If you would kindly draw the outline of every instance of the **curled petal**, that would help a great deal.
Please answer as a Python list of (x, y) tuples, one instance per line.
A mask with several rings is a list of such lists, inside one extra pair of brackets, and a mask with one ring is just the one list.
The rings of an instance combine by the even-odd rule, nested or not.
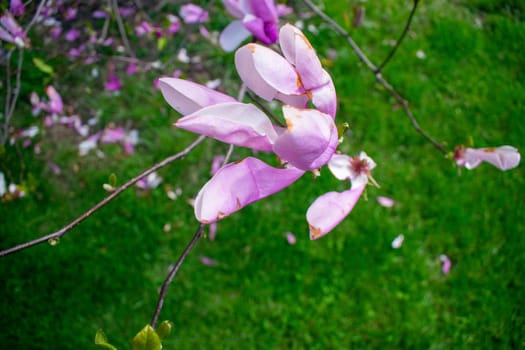
[(225, 102), (235, 102), (236, 100), (231, 97), (199, 84), (190, 81), (174, 78), (164, 77), (159, 79), (159, 86), (163, 95), (163, 96), (170, 106), (180, 113), (184, 115), (192, 113), (204, 107)]
[(315, 89), (328, 84), (330, 78), (323, 69), (320, 61), (314, 49), (308, 40), (302, 32), (291, 24), (286, 24), (281, 29), (279, 42), (284, 55), (289, 62), (294, 65), (301, 79), (303, 85), (306, 90)]
[(478, 166), (482, 162), (484, 161), (489, 163), (501, 170), (508, 170), (517, 167), (520, 162), (520, 154), (516, 148), (507, 145), (494, 148), (484, 148), (478, 149), (466, 148), (464, 156), (465, 166), (468, 169), (472, 169)]
[(330, 116), (313, 109), (300, 109), (290, 106), (283, 106), (283, 113), (288, 127), (281, 133), (275, 142), (273, 148), (274, 152), (283, 160), (288, 162), (295, 167), (306, 171), (316, 169), (327, 163), (334, 153), (338, 143), (337, 129)]
[(280, 169), (274, 168), (255, 158), (249, 157), (239, 162), (231, 163), (220, 169), (204, 186), (197, 195), (194, 208), (197, 220), (203, 223), (211, 223), (219, 220), (239, 210), (245, 206), (251, 203), (271, 195), (287, 187), (299, 178), (304, 172), (295, 168)]
[(274, 0), (259, 0), (255, 1), (252, 1), (251, 4), (252, 13), (266, 22), (273, 22), (277, 23), (278, 19), (277, 14), (277, 10), (274, 3)]
[(337, 107), (337, 98), (336, 94), (335, 87), (331, 78), (327, 72), (323, 70), (328, 79), (328, 83), (317, 88), (310, 90), (310, 93), (312, 97), (312, 103), (321, 111), (332, 116), (332, 118), (335, 118)]
[(249, 88), (262, 98), (269, 101), (273, 100), (279, 92), (285, 95), (300, 95), (304, 93), (301, 89), (300, 84), (300, 80), (293, 66), (283, 57), (272, 50), (260, 45), (254, 44), (247, 44), (236, 51), (235, 58), (235, 64), (238, 72), (241, 78)]
[(353, 208), (364, 190), (365, 186), (363, 186), (342, 192), (329, 192), (317, 198), (311, 205), (308, 210), (306, 215), (309, 226), (310, 234), (310, 239), (317, 239), (327, 234), (347, 216)]
[(251, 35), (250, 31), (246, 29), (241, 21), (233, 21), (223, 30), (220, 36), (219, 41), (221, 48), (227, 52), (230, 52), (237, 48), (241, 43)]
[(227, 102), (205, 107), (178, 120), (175, 124), (176, 127), (214, 138), (220, 141), (257, 150), (267, 151), (271, 151), (273, 142), (278, 137), (273, 126), (265, 114), (253, 105), (237, 102)]

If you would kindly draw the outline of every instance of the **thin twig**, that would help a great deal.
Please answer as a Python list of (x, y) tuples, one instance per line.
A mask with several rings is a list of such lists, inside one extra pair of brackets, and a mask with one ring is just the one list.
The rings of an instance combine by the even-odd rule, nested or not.
[(44, 7), (47, 2), (47, 0), (42, 0), (44, 1), (41, 1), (35, 13), (30, 22), (26, 27), (24, 30), (24, 33), (27, 34), (28, 32), (35, 23)]
[[(159, 296), (153, 316), (150, 324), (154, 329), (157, 323), (158, 318), (162, 309), (169, 285), (170, 285), (178, 271), (180, 267), (185, 260), (187, 256), (194, 246), (200, 237), (202, 237), (203, 231), (205, 225), (201, 223), (193, 237), (186, 247), (181, 255), (175, 264), (171, 269), (162, 286), (160, 291)], [(238, 102), (243, 100), (247, 90), (246, 84), (242, 83), (239, 89), (239, 92), (237, 98)], [(234, 145), (230, 145), (224, 159), (222, 166), (224, 166), (229, 160), (234, 149)]]
[(11, 98), (11, 70), (10, 63), (12, 54), (14, 50), (12, 49), (7, 52), (6, 57), (6, 86), (5, 109), (4, 116), (5, 120), (3, 126), (3, 132), (0, 136), (0, 145), (3, 145), (6, 141), (8, 137), (8, 129), (9, 121), (8, 123)]
[(394, 55), (398, 48), (401, 44), (405, 37), (409, 29), (418, 5), (419, 1), (420, 0), (413, 0), (413, 6), (411, 12), (403, 30), (399, 38), (394, 46), (382, 63), (380, 64), (375, 73), (380, 73), (386, 65)]
[(358, 57), (370, 70), (374, 75), (376, 79), (394, 98), (402, 107), (405, 114), (407, 116), (415, 130), (425, 138), (437, 149), (442, 153), (447, 154), (447, 151), (444, 146), (433, 138), (420, 127), (411, 110), (408, 103), (378, 71), (376, 67), (368, 58), (357, 44), (353, 40), (351, 37), (344, 29), (309, 0), (303, 0), (306, 5), (315, 13), (319, 16), (335, 30), (339, 34), (345, 39), (352, 48)]
[(152, 319), (150, 324), (154, 329), (157, 323), (158, 318), (162, 309), (168, 288), (187, 256), (203, 233), (204, 224), (200, 224), (196, 232), (193, 237), (184, 250), (174, 266), (171, 269), (160, 290), (159, 296)]
[(127, 52), (132, 56), (135, 56), (135, 52), (132, 50), (127, 37), (126, 32), (118, 6), (117, 0), (109, 0), (111, 4), (114, 13), (118, 26), (121, 37), (122, 40)]
[(144, 171), (116, 189), (108, 196), (74, 220), (59, 230), (55, 232), (27, 242), (5, 250), (0, 251), (0, 257), (6, 256), (13, 253), (26, 249), (44, 242), (55, 240), (60, 238), (70, 231), (73, 228), (86, 219), (99, 209), (103, 207), (142, 178), (178, 159), (182, 158), (205, 139), (205, 136), (200, 136), (184, 150), (174, 155), (170, 156), (148, 169)]
[(252, 92), (248, 92), (247, 95), (252, 102), (265, 112), (268, 117), (277, 124), (282, 127), (286, 127), (286, 124), (284, 123), (276, 117), (268, 107), (259, 101), (258, 97), (253, 94)]

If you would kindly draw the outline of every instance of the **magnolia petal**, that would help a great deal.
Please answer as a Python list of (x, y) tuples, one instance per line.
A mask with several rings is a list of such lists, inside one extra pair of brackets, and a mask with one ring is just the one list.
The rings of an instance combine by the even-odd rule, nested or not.
[(237, 18), (241, 18), (244, 17), (244, 13), (240, 7), (239, 2), (238, 0), (222, 0), (223, 4), (228, 12), (233, 16)]
[(468, 169), (472, 169), (478, 166), (481, 162), (485, 161), (504, 171), (517, 167), (520, 162), (520, 154), (516, 148), (506, 145), (495, 148), (484, 148), (478, 149), (466, 148), (464, 157), (465, 161), (465, 167)]
[(203, 223), (211, 223), (219, 220), (239, 210), (249, 204), (269, 196), (283, 189), (291, 184), (299, 178), (304, 172), (295, 168), (290, 168), (282, 169), (274, 168), (255, 158), (249, 157), (239, 162), (231, 163), (220, 169), (204, 186), (199, 192), (195, 200), (194, 208), (197, 220)]
[(335, 87), (331, 78), (327, 72), (323, 70), (323, 74), (325, 75), (329, 82), (320, 87), (310, 90), (310, 93), (312, 97), (312, 102), (318, 110), (330, 115), (335, 118), (337, 107), (337, 98), (336, 94)]
[(276, 42), (278, 37), (277, 22), (266, 22), (262, 19), (250, 14), (245, 16), (243, 20), (243, 24), (254, 36), (258, 40), (267, 45), (270, 45)]
[(60, 95), (53, 86), (48, 86), (46, 89), (46, 94), (48, 95), (49, 99), (49, 112), (54, 113), (62, 113), (63, 109), (63, 104), (62, 99)]
[(266, 22), (273, 22), (277, 23), (278, 19), (277, 10), (274, 3), (274, 0), (257, 0), (251, 2), (252, 13)]
[(286, 24), (281, 29), (279, 35), (279, 42), (284, 55), (289, 62), (294, 65), (301, 79), (303, 85), (306, 90), (318, 88), (329, 83), (329, 77), (324, 70), (318, 57), (314, 49), (304, 34), (297, 28), (290, 24)]
[(299, 78), (294, 68), (290, 65), (286, 59), (272, 50), (260, 45), (254, 44), (248, 44), (236, 50), (235, 59), (235, 64), (239, 75), (246, 85), (259, 96), (268, 101), (274, 100), (278, 92), (287, 95), (300, 95), (304, 93), (300, 90)]
[(309, 100), (307, 95), (285, 95), (279, 92), (278, 92), (275, 98), (281, 101), (285, 104), (293, 106), (299, 108), (306, 108)]
[(238, 20), (230, 23), (222, 32), (220, 36), (219, 41), (221, 48), (227, 52), (230, 52), (236, 49), (244, 40), (248, 38), (251, 34), (244, 26), (242, 22)]
[(306, 215), (309, 226), (311, 240), (317, 239), (327, 234), (347, 216), (353, 208), (364, 190), (365, 186), (364, 186), (342, 192), (329, 192), (317, 198), (311, 205), (308, 210)]
[(180, 113), (184, 115), (192, 113), (204, 107), (220, 103), (237, 101), (234, 98), (211, 89), (199, 84), (186, 80), (168, 77), (159, 78), (159, 86), (163, 95), (163, 96), (170, 106)]
[(328, 161), (328, 168), (337, 179), (342, 181), (343, 180), (350, 179), (352, 174), (351, 166), (351, 162), (352, 158), (350, 156), (343, 154), (333, 154), (332, 158)]
[(211, 137), (220, 141), (257, 150), (267, 151), (271, 151), (273, 142), (277, 137), (274, 127), (265, 114), (253, 105), (237, 102), (227, 102), (205, 107), (178, 120), (175, 124), (175, 126), (186, 130)]
[(288, 162), (295, 167), (306, 171), (316, 169), (327, 163), (334, 153), (338, 143), (337, 129), (331, 117), (314, 109), (300, 109), (290, 106), (283, 106), (283, 112), (287, 125), (287, 129), (275, 140), (273, 148), (274, 152), (283, 160)]

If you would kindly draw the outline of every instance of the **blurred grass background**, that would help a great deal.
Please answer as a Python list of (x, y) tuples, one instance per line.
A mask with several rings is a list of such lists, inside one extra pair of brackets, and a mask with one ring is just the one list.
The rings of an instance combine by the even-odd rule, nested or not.
[[(320, 193), (346, 188), (324, 169), (320, 178), (304, 177), (291, 187), (218, 223), (217, 240), (201, 239), (171, 286), (160, 318), (172, 320), (175, 329), (165, 343), (167, 349), (337, 349), (362, 348), (393, 349), (512, 349), (525, 348), (525, 230), (523, 192), (525, 184), (523, 166), (504, 173), (488, 165), (459, 174), (456, 168), (410, 127), (408, 119), (343, 41), (315, 16), (303, 22), (317, 29), (305, 32), (321, 57), (329, 58), (332, 49), (338, 53), (327, 68), (335, 80), (339, 101), (338, 122), (347, 121), (352, 126), (340, 150), (353, 155), (364, 149), (378, 164), (373, 175), (382, 188), (369, 188), (349, 217), (326, 238), (310, 242), (304, 215), (309, 205)], [(0, 259), (0, 343), (11, 349), (94, 349), (94, 334), (101, 327), (119, 349), (129, 348), (129, 339), (151, 319), (160, 285), (198, 226), (187, 202), (208, 178), (212, 156), (226, 152), (227, 146), (209, 139), (189, 156), (159, 171), (166, 185), (183, 189), (180, 198), (169, 201), (162, 186), (145, 195), (132, 188), (84, 222), (53, 247), (46, 244)], [(509, 144), (525, 150), (525, 54), (525, 7), (521, 1), (486, 0), (458, 1), (422, 1), (409, 34), (383, 74), (407, 100), (422, 127), (450, 148), (473, 137), (476, 147)], [(170, 126), (178, 116), (151, 87), (152, 76), (128, 79), (120, 96), (110, 96), (97, 90), (85, 91), (80, 77), (72, 72), (57, 84), (69, 88), (80, 107), (100, 109), (103, 121), (131, 121), (140, 131), (141, 143), (133, 156), (124, 156), (113, 144), (103, 147), (107, 157), (102, 161), (92, 154), (79, 159), (73, 135), (48, 133), (42, 154), (23, 153), (2, 159), (14, 171), (24, 163), (26, 173), (34, 176), (37, 190), (25, 199), (0, 204), (0, 243), (3, 248), (55, 231), (106, 196), (102, 186), (114, 172), (121, 183), (152, 164), (186, 147), (196, 136)], [(382, 61), (401, 32), (411, 7), (411, 1), (337, 1), (325, 2), (325, 11), (348, 30), (376, 65)], [(223, 54), (203, 64), (218, 77), (231, 79), (224, 86), (233, 96), (238, 82), (232, 65), (233, 54)], [(367, 10), (362, 25), (355, 29), (351, 24), (354, 4)], [(451, 273), (443, 276), (438, 255), (447, 254), (452, 260)], [(398, 202), (392, 209), (379, 206), (375, 199), (377, 195), (390, 196)], [(64, 169), (61, 175), (54, 175), (45, 164), (52, 159)], [(406, 240), (399, 250), (391, 249), (391, 241), (402, 232)], [(289, 230), (297, 236), (297, 244), (289, 245), (283, 235)], [(218, 266), (203, 266), (200, 255), (215, 259)], [(205, 44), (187, 49), (192, 53), (211, 48)], [(251, 153), (236, 149), (234, 160)], [(226, 17), (214, 21), (227, 24)], [(299, 12), (306, 9), (297, 1)]]

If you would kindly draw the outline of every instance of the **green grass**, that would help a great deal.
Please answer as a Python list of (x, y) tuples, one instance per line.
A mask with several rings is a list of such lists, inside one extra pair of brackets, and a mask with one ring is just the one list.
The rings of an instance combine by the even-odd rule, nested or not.
[[(160, 318), (174, 321), (174, 330), (165, 343), (166, 349), (479, 349), (516, 349), (525, 347), (525, 232), (523, 192), (525, 185), (523, 166), (504, 173), (488, 165), (459, 174), (456, 168), (410, 127), (408, 119), (342, 40), (316, 19), (309, 20), (321, 29), (317, 36), (305, 32), (322, 56), (332, 47), (339, 53), (329, 70), (334, 78), (339, 99), (338, 121), (348, 120), (352, 128), (340, 149), (353, 155), (363, 149), (379, 164), (373, 174), (382, 188), (369, 188), (349, 217), (328, 236), (317, 241), (309, 241), (304, 215), (310, 203), (321, 193), (345, 188), (326, 171), (316, 180), (307, 175), (285, 191), (250, 206), (220, 222), (216, 241), (200, 240), (171, 286)], [(144, 196), (131, 189), (73, 230), (54, 247), (46, 244), (0, 259), (0, 343), (11, 349), (94, 349), (93, 338), (100, 327), (120, 350), (128, 348), (131, 337), (151, 320), (159, 288), (168, 270), (198, 227), (188, 202), (208, 178), (211, 156), (227, 151), (225, 145), (209, 140), (185, 158), (160, 171), (165, 184), (182, 188), (184, 194), (175, 201), (168, 200), (161, 187)], [(451, 149), (472, 137), (478, 147), (508, 144), (525, 150), (525, 100), (523, 43), (525, 39), (523, 12), (505, 10), (500, 1), (452, 2), (421, 2), (409, 35), (383, 74), (407, 99), (421, 126)], [(118, 148), (104, 147), (108, 157), (102, 162), (95, 155), (78, 159), (72, 135), (45, 135), (42, 155), (23, 152), (27, 172), (38, 180), (37, 190), (26, 199), (0, 204), (0, 247), (7, 247), (58, 229), (105, 196), (102, 185), (115, 172), (120, 183), (159, 160), (184, 148), (195, 136), (170, 127), (177, 116), (150, 87), (151, 76), (127, 85), (119, 98), (95, 91), (76, 100), (80, 107), (101, 109), (103, 122), (132, 120), (143, 141), (135, 155), (123, 157)], [(410, 10), (410, 4), (385, 1), (361, 3), (366, 7), (365, 24), (357, 29), (346, 27), (377, 65), (391, 48), (383, 40), (396, 39)], [(326, 2), (326, 11), (340, 24), (353, 15), (347, 1)], [(378, 194), (393, 197), (399, 204), (391, 209), (381, 208), (374, 199)], [(439, 254), (447, 254), (453, 263), (449, 276), (440, 272)], [(220, 64), (233, 58), (225, 54), (208, 66), (218, 76), (225, 75)], [(52, 159), (65, 169), (60, 177), (52, 174), (45, 164)], [(398, 251), (390, 248), (391, 241), (402, 232), (406, 241)], [(199, 256), (209, 256), (219, 263), (214, 268), (200, 264)], [(287, 244), (283, 233), (293, 231), (299, 240), (295, 246)], [(5, 163), (16, 170), (21, 160), (11, 155)], [(250, 153), (237, 148), (235, 160)], [(424, 60), (415, 57), (418, 49), (426, 53)], [(167, 233), (162, 229), (167, 222), (174, 228)], [(236, 81), (227, 84), (233, 95)]]

